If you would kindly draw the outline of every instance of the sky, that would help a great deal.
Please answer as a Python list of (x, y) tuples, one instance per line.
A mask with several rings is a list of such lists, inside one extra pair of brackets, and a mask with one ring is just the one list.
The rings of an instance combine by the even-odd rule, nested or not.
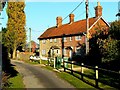
[[(79, 0), (75, 1), (69, 0), (71, 2), (68, 2), (68, 0), (61, 2), (63, 1), (56, 2), (53, 0), (52, 0), (48, 2), (47, 0), (41, 1), (34, 0), (34, 3), (33, 0), (28, 0), (24, 3), (26, 4), (24, 11), (25, 9), (26, 19), (26, 24), (27, 40), (28, 43), (29, 39), (29, 28), (31, 28), (32, 32), (32, 40), (33, 40), (38, 43), (39, 43), (38, 37), (48, 28), (55, 26), (56, 26), (56, 18), (57, 16), (61, 16), (62, 18), (63, 19), (71, 13), (82, 1), (83, 0)], [(118, 10), (118, 0), (113, 1), (115, 2), (109, 0), (109, 2), (103, 2), (100, 0), (99, 0), (103, 8), (103, 17), (107, 22), (111, 22), (117, 20), (117, 17), (115, 15), (117, 14)], [(73, 13), (74, 15), (75, 13), (75, 21), (81, 20), (86, 18), (85, 14), (86, 16), (85, 11), (85, 0), (84, 1)], [(94, 8), (97, 4), (97, 2), (98, 0), (89, 0), (93, 2), (89, 2), (89, 17), (93, 17), (95, 16), (95, 12)], [(6, 27), (7, 22), (6, 7), (5, 7), (2, 13), (1, 19), (2, 17), (2, 27)], [(62, 23), (64, 24), (69, 22), (69, 17), (67, 17)]]

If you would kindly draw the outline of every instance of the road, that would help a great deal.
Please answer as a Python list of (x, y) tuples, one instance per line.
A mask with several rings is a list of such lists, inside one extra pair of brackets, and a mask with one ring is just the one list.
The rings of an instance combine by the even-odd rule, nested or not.
[(22, 74), (23, 78), (23, 82), (24, 82), (26, 88), (45, 88), (43, 89), (47, 88), (45, 89), (50, 88), (70, 88), (74, 89), (74, 87), (65, 81), (57, 77), (55, 73), (49, 70), (44, 69), (39, 66), (37, 66), (25, 63), (21, 61), (13, 60), (11, 61), (13, 65), (15, 65), (16, 68), (19, 73)]

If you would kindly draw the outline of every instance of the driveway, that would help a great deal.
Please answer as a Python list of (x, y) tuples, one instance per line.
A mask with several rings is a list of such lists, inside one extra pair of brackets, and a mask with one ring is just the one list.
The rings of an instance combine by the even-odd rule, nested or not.
[(23, 81), (25, 85), (26, 88), (45, 88), (43, 89), (52, 88), (62, 88), (60, 89), (65, 88), (70, 88), (74, 89), (74, 87), (65, 81), (57, 77), (55, 73), (51, 71), (44, 69), (38, 66), (33, 65), (22, 62), (22, 61), (13, 60), (11, 61), (13, 65), (16, 65), (16, 68), (19, 73), (23, 76)]

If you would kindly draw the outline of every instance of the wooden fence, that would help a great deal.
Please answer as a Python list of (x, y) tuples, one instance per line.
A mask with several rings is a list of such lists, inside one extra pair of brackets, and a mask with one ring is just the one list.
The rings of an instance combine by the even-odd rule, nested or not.
[[(99, 66), (92, 67), (94, 66), (88, 66), (83, 64), (85, 63), (81, 63), (81, 65), (78, 64), (74, 62), (70, 61), (64, 61), (63, 63), (64, 71), (68, 70), (72, 72), (70, 73), (73, 74), (73, 72), (76, 73), (80, 73), (82, 81), (84, 78), (84, 69), (82, 68), (86, 68), (94, 70), (95, 74), (94, 78), (95, 76), (94, 81), (95, 79), (95, 86), (98, 87), (100, 86), (98, 85), (99, 79), (99, 72), (101, 72), (101, 71), (105, 73), (103, 74), (107, 73), (111, 73), (116, 75), (117, 77), (118, 75), (119, 82), (120, 80), (120, 72), (117, 72), (105, 69), (101, 68), (97, 67)], [(76, 65), (81, 67), (81, 72), (73, 70), (73, 65)], [(71, 64), (71, 68), (69, 68), (65, 67), (65, 63), (70, 64)], [(118, 81), (119, 84), (117, 88), (120, 88), (119, 85), (120, 87), (120, 82), (119, 83)]]

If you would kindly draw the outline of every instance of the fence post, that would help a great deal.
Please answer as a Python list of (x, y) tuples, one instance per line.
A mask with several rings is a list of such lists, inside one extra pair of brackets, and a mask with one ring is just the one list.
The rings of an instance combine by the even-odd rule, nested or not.
[(73, 74), (73, 63), (72, 65), (73, 61), (72, 60), (71, 65), (71, 74)]
[(98, 66), (95, 66), (95, 76), (96, 74), (95, 82), (97, 88), (98, 86)]
[(64, 70), (64, 73), (66, 71), (65, 68), (65, 62), (63, 57), (62, 59), (63, 66)]
[(50, 58), (48, 58), (48, 67), (50, 64)]
[(66, 70), (65, 63), (66, 63), (63, 57), (63, 61), (64, 73)]
[(55, 60), (55, 56), (54, 58), (54, 69), (56, 65), (55, 64), (56, 63)]
[[(118, 77), (120, 82), (120, 74), (119, 76)], [(119, 75), (120, 73), (120, 71), (119, 69)], [(120, 84), (119, 82), (119, 87), (120, 85)]]
[(41, 61), (42, 63), (42, 59), (40, 59), (40, 64), (42, 64)]
[(83, 77), (84, 69), (83, 70), (84, 66), (83, 68), (84, 63), (81, 63), (81, 78), (83, 81)]

